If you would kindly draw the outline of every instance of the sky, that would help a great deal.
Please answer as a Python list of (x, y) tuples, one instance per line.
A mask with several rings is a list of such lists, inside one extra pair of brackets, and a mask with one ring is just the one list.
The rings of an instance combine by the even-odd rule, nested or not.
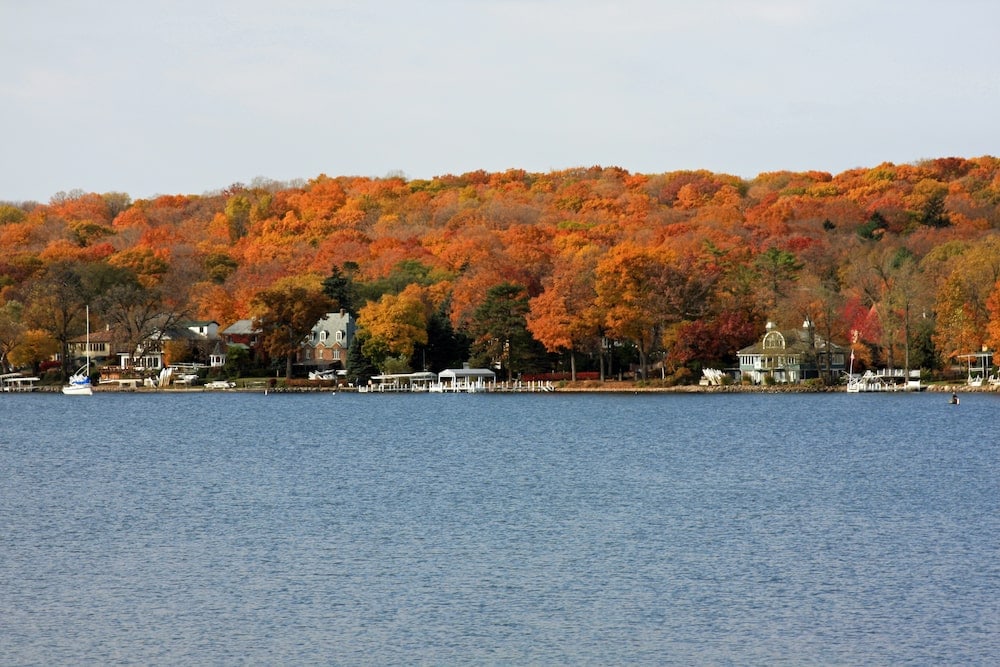
[(0, 201), (46, 201), (61, 192), (124, 192), (137, 199), (163, 194), (200, 194), (261, 178), (283, 181), (329, 176), (404, 176), (410, 179), (515, 168), (537, 173), (598, 164), (648, 174), (700, 168), (750, 179), (763, 172), (817, 170), (830, 172), (938, 157), (1000, 155), (1000, 50), (995, 46), (1000, 4), (994, 0), (464, 0), (240, 0), (101, 0), (3, 0), (0, 4)]

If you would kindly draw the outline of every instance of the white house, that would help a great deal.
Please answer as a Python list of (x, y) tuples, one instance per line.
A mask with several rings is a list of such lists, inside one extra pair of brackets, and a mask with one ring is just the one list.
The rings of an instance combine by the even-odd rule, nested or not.
[(828, 369), (837, 377), (845, 370), (846, 348), (821, 338), (816, 332), (812, 322), (806, 321), (800, 329), (780, 331), (769, 321), (764, 334), (759, 342), (738, 351), (741, 375), (755, 384), (760, 384), (767, 378), (780, 383), (797, 383), (806, 379), (817, 378)]

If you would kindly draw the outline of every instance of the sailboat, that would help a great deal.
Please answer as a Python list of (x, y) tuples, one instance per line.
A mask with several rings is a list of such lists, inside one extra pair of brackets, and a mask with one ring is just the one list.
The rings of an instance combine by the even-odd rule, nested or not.
[(89, 337), (89, 306), (87, 306), (86, 313), (86, 325), (87, 331), (86, 335), (85, 364), (73, 374), (69, 378), (68, 384), (62, 387), (62, 393), (68, 395), (83, 395), (90, 396), (93, 392), (90, 378), (89, 365), (90, 352)]
[(848, 393), (860, 393), (861, 389), (861, 381), (853, 375), (853, 366), (855, 357), (853, 347), (852, 345), (850, 356), (850, 365), (848, 374), (847, 389), (846, 389)]

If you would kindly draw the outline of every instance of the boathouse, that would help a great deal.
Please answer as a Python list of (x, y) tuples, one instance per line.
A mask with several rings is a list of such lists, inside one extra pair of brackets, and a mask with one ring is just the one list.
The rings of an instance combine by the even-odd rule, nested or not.
[(481, 368), (470, 368), (467, 363), (460, 369), (447, 369), (438, 373), (438, 391), (469, 391), (484, 390), (489, 385), (495, 383), (496, 375), (493, 370)]

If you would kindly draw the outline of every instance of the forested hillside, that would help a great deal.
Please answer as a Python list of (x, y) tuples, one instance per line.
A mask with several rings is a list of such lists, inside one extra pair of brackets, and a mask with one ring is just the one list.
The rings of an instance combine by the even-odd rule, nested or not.
[(0, 203), (0, 348), (5, 366), (38, 363), (84, 330), (83, 307), (90, 304), (95, 326), (136, 327), (156, 317), (213, 319), (222, 325), (274, 312), (275, 299), (349, 309), (358, 316), (362, 354), (380, 368), (441, 368), (466, 356), (503, 366), (509, 373), (601, 368), (601, 362), (646, 367), (661, 363), (666, 377), (689, 382), (704, 365), (733, 365), (736, 350), (758, 339), (767, 320), (792, 327), (809, 318), (824, 337), (853, 345), (859, 364), (901, 366), (939, 368), (959, 353), (1000, 346), (1000, 158), (939, 158), (906, 165), (885, 164), (836, 174), (775, 172), (749, 180), (700, 170), (640, 175), (609, 166), (544, 173), (476, 172), (427, 180), (319, 176), (305, 183), (256, 182), (205, 195), (173, 195), (134, 201), (125, 193), (62, 193), (47, 203)]

